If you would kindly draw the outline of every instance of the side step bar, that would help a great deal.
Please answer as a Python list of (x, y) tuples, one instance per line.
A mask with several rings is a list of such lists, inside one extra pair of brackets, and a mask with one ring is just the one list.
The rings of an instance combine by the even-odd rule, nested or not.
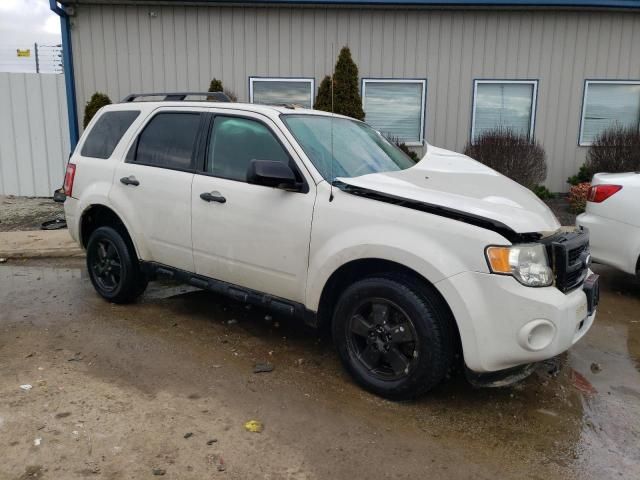
[(316, 313), (309, 310), (301, 303), (295, 302), (254, 290), (238, 286), (230, 283), (189, 272), (153, 262), (140, 261), (141, 267), (144, 273), (151, 279), (159, 277), (169, 278), (178, 282), (185, 283), (204, 290), (208, 290), (241, 302), (263, 307), (285, 316), (302, 319), (308, 326), (317, 327)]

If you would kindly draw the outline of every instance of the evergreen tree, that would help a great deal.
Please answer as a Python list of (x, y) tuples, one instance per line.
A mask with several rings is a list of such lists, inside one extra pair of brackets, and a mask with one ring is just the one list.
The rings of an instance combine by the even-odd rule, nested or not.
[(346, 46), (341, 49), (335, 68), (334, 79), (334, 112), (360, 120), (364, 120), (365, 115), (362, 106), (362, 102), (359, 89), (358, 67), (352, 59), (350, 50)]
[(331, 77), (327, 75), (321, 82), (319, 87), (317, 96), (313, 107), (314, 109), (329, 112), (331, 112)]
[(84, 114), (83, 122), (83, 126), (85, 129), (98, 110), (104, 106), (111, 104), (112, 102), (109, 97), (105, 94), (99, 92), (95, 92), (92, 96), (90, 100), (86, 104)]
[(224, 90), (223, 86), (222, 81), (215, 78), (213, 78), (210, 83), (209, 87), (208, 92), (223, 92)]

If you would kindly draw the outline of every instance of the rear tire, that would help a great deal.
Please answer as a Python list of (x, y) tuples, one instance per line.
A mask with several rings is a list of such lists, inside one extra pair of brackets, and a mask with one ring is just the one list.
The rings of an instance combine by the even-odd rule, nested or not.
[(403, 281), (401, 277), (374, 277), (357, 281), (346, 289), (340, 298), (334, 312), (332, 327), (333, 338), (343, 365), (358, 384), (367, 390), (392, 400), (404, 400), (413, 398), (433, 388), (443, 380), (453, 365), (455, 345), (451, 314), (441, 298), (429, 287)]
[(96, 229), (91, 235), (88, 242), (86, 260), (90, 278), (95, 290), (104, 298), (114, 303), (127, 303), (134, 300), (143, 293), (146, 288), (148, 281), (141, 269), (134, 249), (128, 238), (124, 238), (120, 232), (112, 227), (104, 226)]

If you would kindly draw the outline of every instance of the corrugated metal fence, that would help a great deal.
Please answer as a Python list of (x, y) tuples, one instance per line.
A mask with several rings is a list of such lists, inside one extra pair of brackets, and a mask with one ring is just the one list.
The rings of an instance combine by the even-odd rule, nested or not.
[(52, 196), (55, 189), (61, 187), (69, 153), (69, 140), (64, 79), (63, 75), (22, 73), (0, 73), (0, 194), (7, 195), (36, 196)]

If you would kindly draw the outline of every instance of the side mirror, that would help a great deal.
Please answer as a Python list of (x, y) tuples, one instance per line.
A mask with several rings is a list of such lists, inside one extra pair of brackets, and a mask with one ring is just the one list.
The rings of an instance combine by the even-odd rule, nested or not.
[(280, 161), (260, 160), (255, 159), (250, 161), (247, 172), (247, 182), (251, 184), (255, 184), (290, 190), (299, 190), (301, 185), (296, 179), (294, 172), (288, 165)]

